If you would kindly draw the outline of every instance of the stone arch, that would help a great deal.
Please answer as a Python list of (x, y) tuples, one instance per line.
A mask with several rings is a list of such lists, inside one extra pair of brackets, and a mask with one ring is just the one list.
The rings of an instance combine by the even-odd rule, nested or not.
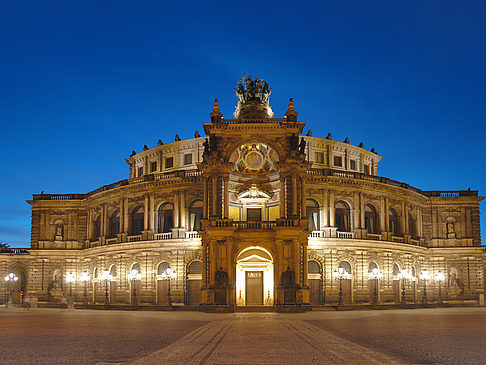
[(338, 231), (345, 232), (351, 232), (352, 228), (351, 223), (352, 219), (351, 214), (352, 210), (352, 206), (348, 202), (342, 199), (336, 201), (334, 205), (335, 215), (335, 224)]
[(308, 222), (308, 230), (311, 231), (319, 231), (320, 229), (320, 206), (318, 202), (314, 199), (312, 198), (307, 198), (306, 201), (306, 214)]
[(274, 270), (275, 256), (270, 249), (254, 245), (250, 245), (240, 249), (237, 253), (235, 261), (236, 265), (236, 285), (237, 305), (274, 305), (274, 283), (275, 279)]
[(163, 202), (158, 205), (157, 212), (157, 233), (166, 233), (171, 232), (174, 225), (174, 205), (170, 202)]

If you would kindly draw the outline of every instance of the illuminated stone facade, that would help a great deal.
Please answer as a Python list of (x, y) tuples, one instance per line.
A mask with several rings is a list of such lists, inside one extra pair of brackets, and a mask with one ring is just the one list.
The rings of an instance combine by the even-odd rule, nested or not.
[[(248, 77), (239, 81), (237, 90), (238, 104), (233, 119), (224, 119), (216, 100), (210, 115), (211, 121), (202, 125), (208, 137), (179, 140), (134, 153), (128, 158), (129, 178), (83, 194), (41, 194), (28, 201), (32, 206), (32, 230), (31, 249), (25, 250), (13, 249), (0, 255), (0, 273), (15, 272), (21, 279), (13, 285), (13, 300), (18, 302), (22, 296), (55, 303), (72, 294), (76, 302), (83, 302), (86, 285), (86, 302), (150, 305), (201, 305), (208, 308), (223, 304), (230, 311), (236, 306), (297, 306), (337, 304), (340, 296), (343, 303), (379, 303), (422, 302), (424, 281), (418, 279), (420, 271), (427, 269), (431, 276), (427, 283), (428, 301), (438, 301), (439, 282), (434, 277), (440, 271), (446, 276), (441, 285), (443, 299), (451, 301), (477, 300), (484, 289), (485, 255), (480, 243), (478, 191), (422, 191), (406, 184), (377, 176), (380, 157), (373, 150), (332, 139), (303, 135), (305, 122), (299, 120), (291, 98), (285, 118), (274, 118), (269, 102), (271, 90), (265, 81)], [(350, 275), (340, 282), (333, 274), (339, 266)], [(384, 275), (377, 281), (369, 280), (368, 274), (375, 267)], [(413, 277), (405, 281), (398, 280), (401, 269), (407, 269)], [(177, 274), (169, 282), (163, 273), (169, 265)], [(128, 276), (134, 267), (140, 274), (140, 280), (132, 280)], [(89, 282), (80, 281), (82, 271), (90, 275)], [(71, 285), (65, 281), (69, 272), (76, 277)], [(111, 280), (102, 276), (103, 270), (111, 273)]]

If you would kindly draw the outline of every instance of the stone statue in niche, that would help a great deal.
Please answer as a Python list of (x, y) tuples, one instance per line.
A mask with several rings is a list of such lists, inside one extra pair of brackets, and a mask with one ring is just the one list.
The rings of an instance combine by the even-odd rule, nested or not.
[(448, 219), (446, 223), (447, 234), (447, 238), (451, 239), (456, 237), (455, 230), (454, 222), (452, 219)]
[(289, 266), (288, 266), (286, 271), (282, 273), (282, 286), (285, 288), (290, 288), (295, 287), (295, 273), (292, 269), (291, 271)]
[(63, 225), (62, 223), (58, 223), (56, 224), (55, 235), (55, 240), (58, 241), (62, 241), (63, 239)]
[(220, 267), (215, 273), (215, 286), (218, 287), (226, 287), (228, 284), (228, 276), (227, 272), (223, 271), (222, 267)]

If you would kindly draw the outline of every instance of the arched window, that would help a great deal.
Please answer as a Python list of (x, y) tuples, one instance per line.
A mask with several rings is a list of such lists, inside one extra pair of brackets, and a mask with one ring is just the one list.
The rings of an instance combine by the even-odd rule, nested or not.
[(136, 270), (140, 273), (141, 273), (140, 263), (139, 265), (139, 263), (136, 263), (132, 264), (132, 265), (130, 269), (130, 272), (135, 269)]
[(170, 265), (168, 264), (170, 263), (165, 262), (161, 262), (158, 266), (157, 273), (158, 275), (162, 275)]
[(140, 235), (141, 233), (144, 228), (144, 210), (142, 206), (138, 206), (133, 210), (132, 217), (132, 235)]
[(416, 235), (415, 230), (415, 226), (413, 218), (411, 213), (408, 213), (408, 224), (409, 234), (411, 237), (415, 237)]
[(346, 261), (342, 261), (339, 266), (340, 267), (347, 271), (349, 275), (350, 273), (351, 275), (351, 267), (350, 263)]
[(97, 279), (98, 277), (98, 269), (96, 266), (93, 270), (93, 279)]
[(374, 271), (372, 270), (376, 268), (377, 270), (378, 268), (378, 267), (376, 263), (374, 262), (370, 262), (369, 264), (369, 268), (368, 271), (370, 272)]
[(109, 236), (112, 237), (116, 237), (117, 234), (120, 233), (120, 214), (118, 210), (116, 210), (112, 215), (110, 218), (109, 225)]
[(117, 274), (116, 267), (116, 265), (112, 264), (114, 265), (111, 265), (109, 272), (110, 275), (114, 278), (116, 278)]
[(396, 276), (400, 273), (400, 269), (398, 265), (395, 263), (393, 266), (393, 275)]
[(397, 236), (399, 235), (398, 222), (398, 217), (396, 211), (392, 208), (390, 208), (389, 211), (389, 230), (392, 234), (393, 236)]
[(158, 210), (158, 218), (157, 225), (159, 234), (160, 233), (164, 233), (171, 232), (171, 231), (173, 227), (173, 205), (170, 203), (165, 203), (160, 206)]
[(202, 229), (201, 225), (201, 221), (203, 217), (203, 201), (201, 200), (195, 200), (190, 204), (189, 209), (189, 227), (191, 231), (198, 231)]
[(314, 200), (312, 199), (307, 199), (306, 202), (306, 214), (308, 221), (308, 230), (311, 231), (317, 231), (321, 228), (320, 227), (319, 221), (320, 223), (319, 207), (318, 203)]
[(308, 263), (308, 273), (311, 274), (320, 274), (321, 272), (321, 267), (319, 263), (317, 261), (313, 260), (309, 260)]
[(100, 237), (101, 227), (101, 216), (99, 215), (93, 223), (93, 230), (92, 235), (93, 233), (92, 239), (97, 239)]
[(350, 220), (350, 209), (347, 203), (346, 203), (342, 201), (338, 201), (335, 206), (335, 223), (338, 229), (338, 231), (345, 232), (349, 232), (351, 231)]
[(377, 217), (376, 210), (371, 204), (367, 204), (365, 207), (365, 228), (369, 234), (376, 234), (377, 232)]
[(198, 261), (193, 261), (188, 265), (188, 269), (187, 270), (188, 274), (201, 274), (202, 272), (202, 262), (197, 260)]

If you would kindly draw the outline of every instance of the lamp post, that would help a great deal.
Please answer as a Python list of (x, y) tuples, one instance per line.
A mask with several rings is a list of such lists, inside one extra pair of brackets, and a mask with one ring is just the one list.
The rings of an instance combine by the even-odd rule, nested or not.
[(438, 281), (439, 285), (439, 293), (438, 304), (441, 305), (442, 303), (441, 282), (445, 280), (445, 278), (444, 274), (440, 271), (439, 270), (435, 276), (435, 280)]
[(10, 303), (12, 303), (12, 283), (18, 281), (18, 276), (13, 273), (9, 273), (4, 279), (8, 286), (8, 294), (7, 305)]
[(411, 277), (410, 273), (405, 269), (403, 269), (399, 272), (398, 277), (402, 282), (402, 291), (401, 304), (406, 304), (406, 295), (405, 286), (406, 280), (410, 279)]
[(343, 267), (340, 267), (336, 269), (333, 274), (335, 278), (339, 280), (339, 297), (338, 304), (340, 307), (343, 303), (343, 297), (342, 284), (342, 280), (347, 279), (349, 274)]
[(378, 280), (381, 279), (382, 279), (383, 275), (381, 271), (378, 268), (374, 267), (373, 270), (369, 272), (369, 278), (370, 280), (374, 280), (374, 287), (372, 303), (374, 305), (378, 304), (378, 289), (377, 291), (378, 284)]
[(422, 304), (427, 304), (428, 301), (427, 296), (426, 285), (427, 287), (427, 281), (428, 281), (430, 277), (430, 273), (425, 269), (423, 269), (419, 276), (421, 280), (422, 278), (424, 285), (424, 289), (423, 293)]
[(86, 272), (82, 272), (80, 279), (83, 283), (84, 281), (84, 289), (83, 300), (83, 304), (86, 306), (88, 304), (87, 295), (87, 283), (90, 279), (90, 275)]
[(133, 294), (132, 305), (137, 305), (137, 298), (135, 282), (136, 280), (140, 280), (141, 278), (141, 273), (136, 269), (132, 269), (130, 273), (128, 275), (128, 279), (131, 280), (133, 289)]
[(104, 270), (101, 274), (99, 279), (105, 282), (105, 299), (104, 303), (105, 305), (109, 305), (110, 304), (108, 290), (108, 283), (112, 280), (112, 276), (109, 272), (108, 270)]
[(168, 281), (168, 305), (171, 306), (172, 306), (171, 297), (171, 279), (174, 279), (176, 276), (176, 274), (175, 270), (172, 270), (169, 265), (169, 267), (165, 268), (167, 269), (162, 273), (161, 278)]
[(69, 283), (69, 301), (71, 302), (73, 301), (72, 290), (72, 284), (75, 280), (75, 276), (71, 273), (68, 273), (66, 276), (66, 282)]

